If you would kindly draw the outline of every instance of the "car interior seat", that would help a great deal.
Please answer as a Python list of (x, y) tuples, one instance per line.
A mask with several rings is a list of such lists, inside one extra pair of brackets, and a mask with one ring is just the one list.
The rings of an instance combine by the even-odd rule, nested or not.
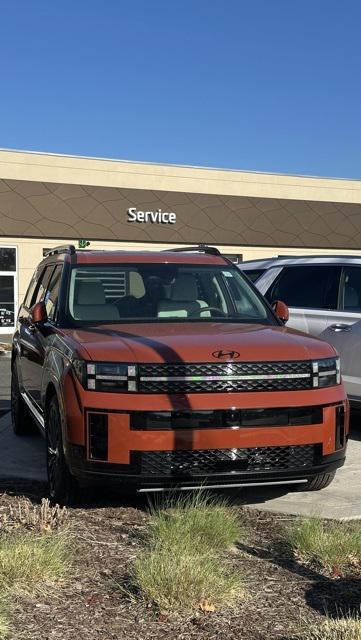
[(106, 302), (105, 292), (101, 281), (96, 279), (90, 279), (78, 282), (75, 292), (75, 301), (73, 310), (75, 319), (80, 320), (106, 320), (117, 320), (120, 316), (117, 308), (114, 304)]
[(172, 283), (170, 297), (159, 301), (157, 313), (158, 317), (209, 317), (211, 314), (209, 310), (205, 311), (202, 314), (200, 309), (208, 307), (207, 302), (198, 299), (198, 290), (196, 278), (191, 275), (181, 275)]

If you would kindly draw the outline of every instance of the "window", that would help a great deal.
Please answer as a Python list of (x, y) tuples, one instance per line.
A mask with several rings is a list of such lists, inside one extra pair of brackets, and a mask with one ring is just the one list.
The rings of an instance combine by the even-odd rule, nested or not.
[(45, 295), (50, 278), (54, 270), (54, 265), (50, 265), (45, 268), (38, 282), (38, 286), (36, 292), (35, 298), (32, 299), (31, 304), (32, 305), (39, 302), (44, 300)]
[(34, 294), (38, 279), (39, 273), (35, 272), (29, 285), (25, 296), (23, 304), (26, 308), (30, 308), (31, 306), (31, 302)]
[(353, 266), (349, 267), (344, 267), (343, 270), (340, 300), (340, 306), (342, 310), (350, 312), (361, 312), (361, 267)]
[(265, 272), (265, 269), (251, 269), (247, 270), (242, 270), (245, 275), (253, 282), (256, 282), (261, 275)]
[(0, 271), (16, 271), (16, 249), (9, 247), (0, 247)]
[(265, 295), (271, 303), (276, 300), (281, 300), (291, 307), (322, 309), (337, 309), (338, 292), (341, 267), (317, 265), (309, 266), (298, 266), (285, 267)]
[(210, 321), (256, 322), (275, 325), (275, 320), (259, 296), (251, 288), (239, 269), (230, 265), (226, 267), (219, 266), (197, 265), (159, 264), (144, 263), (136, 265), (123, 264), (101, 265), (82, 265), (73, 267), (70, 282), (68, 308), (71, 321), (80, 322), (127, 322), (131, 318), (131, 322)]
[(238, 264), (242, 262), (243, 258), (243, 254), (223, 254), (225, 258), (226, 258), (230, 260), (235, 264)]
[(52, 277), (47, 290), (46, 295), (44, 300), (47, 312), (48, 318), (53, 321), (56, 319), (56, 315), (58, 303), (58, 298), (61, 279), (62, 271), (62, 266), (58, 265), (53, 273)]
[(0, 327), (3, 328), (12, 327), (14, 324), (15, 304), (14, 287), (14, 277), (11, 275), (0, 275)]

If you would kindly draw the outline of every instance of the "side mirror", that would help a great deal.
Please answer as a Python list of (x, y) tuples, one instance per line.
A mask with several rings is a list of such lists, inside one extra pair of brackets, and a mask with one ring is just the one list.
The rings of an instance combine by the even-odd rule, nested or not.
[(289, 310), (287, 306), (283, 301), (277, 300), (272, 305), (272, 307), (277, 317), (285, 324), (286, 324), (289, 319)]
[(31, 315), (31, 319), (33, 324), (43, 323), (47, 321), (48, 319), (45, 303), (43, 302), (37, 302), (32, 308), (30, 313)]

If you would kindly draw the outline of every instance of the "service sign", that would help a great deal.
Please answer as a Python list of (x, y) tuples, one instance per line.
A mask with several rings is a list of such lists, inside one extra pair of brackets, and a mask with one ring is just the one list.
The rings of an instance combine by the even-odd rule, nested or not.
[(176, 224), (176, 213), (163, 211), (159, 209), (155, 211), (146, 211), (138, 210), (135, 206), (127, 209), (128, 218), (128, 222), (146, 223), (157, 224)]

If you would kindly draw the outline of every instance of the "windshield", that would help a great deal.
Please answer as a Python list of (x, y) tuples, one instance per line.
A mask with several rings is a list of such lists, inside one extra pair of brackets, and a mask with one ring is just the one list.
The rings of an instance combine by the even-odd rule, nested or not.
[(130, 322), (190, 322), (195, 321), (207, 322), (215, 320), (275, 324), (276, 320), (263, 301), (237, 269), (230, 266), (186, 265), (182, 264), (150, 264), (115, 264), (74, 266), (72, 270), (69, 289), (68, 312), (73, 323), (78, 324)]

